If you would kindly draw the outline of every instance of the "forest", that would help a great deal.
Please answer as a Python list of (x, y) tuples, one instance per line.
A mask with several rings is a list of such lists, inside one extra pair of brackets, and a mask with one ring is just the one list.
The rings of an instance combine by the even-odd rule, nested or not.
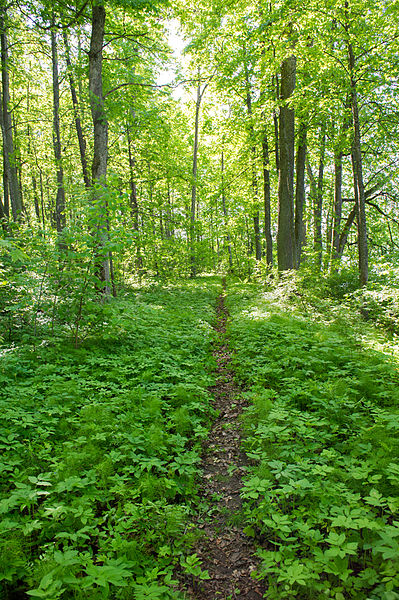
[(0, 268), (0, 600), (236, 600), (399, 600), (399, 95), (399, 1), (393, 0), (51, 0), (0, 0)]

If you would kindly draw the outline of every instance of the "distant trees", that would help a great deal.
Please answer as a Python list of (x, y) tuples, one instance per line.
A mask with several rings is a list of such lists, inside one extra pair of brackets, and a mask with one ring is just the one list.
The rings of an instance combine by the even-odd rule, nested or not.
[[(397, 227), (397, 162), (399, 139), (396, 129), (396, 108), (393, 84), (399, 63), (396, 9), (379, 0), (371, 5), (365, 1), (292, 3), (262, 5), (258, 0), (235, 3), (234, 10), (228, 2), (180, 0), (174, 8), (185, 33), (189, 66), (182, 67), (173, 85), (158, 85), (159, 72), (171, 61), (166, 39), (168, 21), (160, 4), (146, 1), (30, 2), (0, 4), (2, 187), (0, 198), (0, 216), (4, 235), (15, 235), (29, 229), (59, 253), (74, 248), (85, 250), (93, 285), (110, 294), (113, 268), (116, 281), (149, 273), (161, 277), (174, 273), (192, 275), (208, 269), (227, 268), (247, 275), (277, 266), (280, 271), (300, 268), (303, 263), (322, 272), (337, 271), (342, 263), (357, 261), (361, 284), (367, 284), (369, 261), (399, 246)], [(174, 86), (180, 90), (181, 101), (175, 98)]]

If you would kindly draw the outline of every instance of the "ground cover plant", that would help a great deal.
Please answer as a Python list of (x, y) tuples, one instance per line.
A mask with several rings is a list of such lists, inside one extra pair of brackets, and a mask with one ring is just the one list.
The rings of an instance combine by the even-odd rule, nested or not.
[(330, 301), (328, 319), (309, 304), (290, 278), (289, 282), (281, 282), (265, 288), (257, 284), (235, 284), (230, 287), (228, 305), (233, 319), (229, 328), (237, 377), (245, 385), (251, 402), (244, 419), (247, 435), (245, 449), (252, 462), (242, 493), (246, 507), (247, 533), (259, 539), (261, 564), (256, 576), (268, 582), (267, 598), (325, 598), (367, 600), (394, 600), (399, 598), (399, 434), (399, 396), (395, 341), (361, 323), (358, 316)]
[(0, 530), (0, 597), (8, 600), (25, 596), (50, 600), (74, 598), (168, 599), (180, 597), (173, 583), (173, 570), (178, 563), (188, 570), (195, 559), (189, 553), (191, 531), (188, 523), (191, 507), (197, 500), (196, 480), (201, 442), (212, 414), (207, 389), (210, 384), (213, 362), (209, 349), (213, 334), (211, 326), (219, 283), (215, 278), (199, 279), (194, 282), (163, 286), (151, 285), (110, 303), (107, 310), (108, 320), (99, 337), (87, 337), (77, 349), (72, 342), (45, 344), (34, 348), (4, 349), (0, 374), (1, 521)]

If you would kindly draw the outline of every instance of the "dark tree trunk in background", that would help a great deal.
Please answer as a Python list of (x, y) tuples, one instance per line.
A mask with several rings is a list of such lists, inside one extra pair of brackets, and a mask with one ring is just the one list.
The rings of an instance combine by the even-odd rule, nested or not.
[(351, 88), (351, 104), (353, 119), (353, 131), (352, 156), (353, 174), (355, 194), (357, 205), (358, 243), (359, 265), (359, 272), (360, 284), (363, 286), (367, 285), (368, 279), (368, 253), (367, 230), (365, 203), (366, 198), (364, 185), (361, 144), (361, 136), (357, 95), (357, 88), (354, 74), (355, 60), (352, 46), (349, 42), (348, 46)]
[(298, 136), (298, 145), (296, 159), (296, 178), (295, 201), (295, 254), (294, 259), (296, 268), (300, 268), (302, 249), (305, 243), (306, 233), (304, 219), (303, 219), (305, 203), (305, 176), (306, 166), (307, 144), (307, 126), (302, 122), (299, 127)]
[(222, 193), (222, 206), (224, 218), (225, 238), (226, 236), (227, 245), (229, 260), (229, 268), (231, 272), (233, 267), (231, 244), (230, 241), (230, 235), (228, 229), (228, 214), (227, 210), (225, 193), (224, 178), (224, 153), (222, 150), (221, 157), (221, 171)]
[(127, 132), (128, 152), (129, 164), (130, 200), (130, 207), (133, 229), (135, 236), (136, 269), (142, 269), (142, 259), (140, 245), (139, 220), (139, 213), (136, 181), (135, 176), (135, 160), (133, 143), (131, 137), (129, 124), (127, 124)]
[(323, 245), (322, 240), (322, 226), (323, 204), (323, 191), (325, 158), (326, 134), (323, 126), (321, 133), (319, 166), (316, 192), (314, 198), (313, 208), (314, 224), (314, 249), (317, 255), (318, 266), (321, 270), (322, 262)]
[(83, 132), (79, 108), (79, 105), (70, 57), (70, 49), (66, 30), (64, 28), (63, 33), (63, 37), (65, 49), (65, 54), (71, 95), (73, 107), (75, 125), (78, 141), (83, 178), (86, 189), (90, 189), (91, 185), (86, 153), (86, 141)]
[(278, 266), (279, 272), (294, 268), (294, 175), (295, 115), (294, 110), (287, 102), (294, 92), (296, 80), (296, 56), (291, 56), (283, 61), (281, 69), (281, 95), (282, 105), (280, 109), (279, 122), (279, 173), (278, 196), (279, 201), (278, 210), (278, 225), (277, 242)]
[[(251, 158), (252, 180), (252, 190), (253, 200), (255, 207), (252, 216), (254, 227), (255, 255), (256, 260), (260, 261), (262, 257), (262, 249), (260, 227), (260, 222), (259, 211), (256, 207), (259, 202), (258, 182), (257, 178), (255, 137), (252, 119), (252, 101), (250, 87), (249, 75), (246, 62), (244, 62), (244, 66), (246, 89), (246, 102), (248, 115), (250, 123), (249, 124), (249, 132), (251, 148)], [(244, 49), (244, 56), (245, 54), (245, 47)]]
[(198, 157), (199, 124), (199, 118), (201, 102), (202, 98), (201, 87), (200, 71), (198, 71), (198, 80), (196, 104), (195, 116), (194, 139), (193, 153), (192, 174), (191, 199), (190, 218), (190, 273), (191, 277), (195, 277), (196, 273), (195, 238), (196, 209), (197, 209), (196, 197), (197, 187)]
[(65, 211), (65, 195), (61, 145), (60, 122), (60, 91), (59, 84), (58, 63), (57, 38), (53, 23), (51, 31), (51, 45), (52, 67), (53, 99), (53, 145), (56, 168), (56, 176), (57, 186), (55, 207), (56, 225), (60, 247), (65, 247), (61, 240), (62, 234), (66, 224)]
[(332, 247), (333, 245), (333, 259), (338, 258), (340, 241), (340, 231), (342, 215), (342, 188), (343, 166), (343, 154), (342, 150), (335, 151), (334, 162), (334, 197), (333, 220)]
[(263, 176), (264, 200), (264, 213), (265, 231), (266, 253), (266, 261), (269, 266), (272, 266), (273, 262), (273, 245), (271, 229), (271, 200), (270, 177), (270, 170), (269, 151), (267, 133), (266, 127), (262, 139)]

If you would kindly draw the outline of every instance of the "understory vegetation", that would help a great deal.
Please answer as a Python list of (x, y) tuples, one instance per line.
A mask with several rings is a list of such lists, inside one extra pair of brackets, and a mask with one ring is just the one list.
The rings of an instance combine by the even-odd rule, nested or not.
[[(48, 600), (90, 598), (176, 600), (185, 597), (176, 576), (177, 570), (198, 583), (207, 576), (194, 550), (200, 534), (193, 515), (212, 510), (199, 494), (201, 442), (206, 439), (213, 416), (210, 391), (215, 365), (211, 352), (216, 299), (221, 290), (220, 278), (210, 276), (173, 284), (144, 282), (105, 304), (92, 316), (88, 307), (79, 338), (71, 334), (71, 327), (58, 316), (51, 332), (52, 301), (42, 301), (38, 318), (37, 303), (23, 305), (25, 317), (12, 323), (11, 342), (3, 339), (0, 402), (1, 493), (0, 506), (0, 596), (9, 600), (25, 595)], [(230, 312), (228, 331), (236, 377), (249, 404), (243, 414), (244, 448), (251, 462), (242, 487), (244, 531), (256, 541), (260, 563), (253, 576), (267, 583), (266, 599), (314, 599), (397, 600), (399, 596), (399, 394), (397, 324), (397, 282), (392, 268), (367, 288), (359, 291), (348, 272), (319, 278), (308, 271), (250, 282), (229, 278), (226, 303)], [(36, 335), (31, 330), (36, 318)]]
[(193, 535), (189, 517), (192, 505), (198, 503), (196, 480), (201, 440), (207, 435), (207, 426), (212, 415), (207, 389), (212, 381), (212, 359), (209, 348), (213, 335), (211, 325), (219, 280), (204, 278), (193, 283), (162, 286), (148, 285), (127, 293), (107, 306), (108, 323), (103, 323), (101, 335), (87, 337), (77, 349), (66, 335), (63, 341), (9, 348), (3, 352), (0, 376), (1, 519), (0, 532), (0, 597), (6, 599), (20, 598), (26, 591), (30, 597), (54, 600), (61, 598), (103, 599), (108, 598), (162, 599), (183, 597), (175, 590), (173, 573), (176, 563), (189, 573), (195, 570), (195, 559), (188, 553)]
[(375, 308), (381, 296), (392, 307), (390, 324), (396, 320), (394, 290), (377, 284), (373, 290), (351, 293), (333, 302), (330, 291), (339, 296), (337, 281), (319, 281), (313, 286), (299, 277), (291, 277), (285, 281), (270, 280), (267, 284), (235, 284), (229, 288), (228, 303), (232, 318), (229, 330), (238, 380), (245, 384), (247, 397), (251, 401), (244, 418), (246, 434), (245, 449), (252, 463), (242, 493), (245, 503), (246, 532), (258, 541), (261, 564), (255, 576), (268, 582), (267, 598), (325, 598), (367, 600), (394, 600), (399, 598), (399, 466), (399, 396), (397, 362), (399, 348), (395, 335), (364, 322), (364, 318), (380, 323), (383, 311)]

